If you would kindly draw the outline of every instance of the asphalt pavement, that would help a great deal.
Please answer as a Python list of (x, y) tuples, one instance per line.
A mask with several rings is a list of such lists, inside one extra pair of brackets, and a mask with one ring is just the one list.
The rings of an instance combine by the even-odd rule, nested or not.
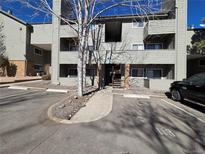
[(64, 125), (55, 123), (47, 118), (47, 111), (48, 107), (64, 98), (66, 94), (49, 93), (40, 91), (21, 91), (9, 90), (5, 88), (0, 88), (0, 154), (194, 154), (201, 154), (205, 153), (205, 122), (204, 124), (205, 117), (204, 113), (191, 108), (177, 102), (173, 102), (169, 99), (153, 98), (147, 99), (123, 97), (123, 95), (113, 95), (113, 107), (111, 113), (107, 116), (100, 120), (88, 123)]

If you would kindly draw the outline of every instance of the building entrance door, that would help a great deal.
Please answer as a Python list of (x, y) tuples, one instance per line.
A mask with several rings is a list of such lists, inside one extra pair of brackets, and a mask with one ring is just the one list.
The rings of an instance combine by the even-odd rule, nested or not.
[(105, 67), (105, 85), (109, 85), (111, 86), (113, 85), (115, 81), (120, 80), (121, 80), (121, 64), (106, 64)]

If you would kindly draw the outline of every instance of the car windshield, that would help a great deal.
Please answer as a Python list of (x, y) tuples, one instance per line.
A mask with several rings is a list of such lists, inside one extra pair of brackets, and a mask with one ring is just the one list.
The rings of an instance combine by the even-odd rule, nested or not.
[(203, 84), (205, 83), (205, 73), (200, 73), (202, 74), (197, 74), (192, 76), (186, 80), (186, 81), (194, 83), (198, 83)]

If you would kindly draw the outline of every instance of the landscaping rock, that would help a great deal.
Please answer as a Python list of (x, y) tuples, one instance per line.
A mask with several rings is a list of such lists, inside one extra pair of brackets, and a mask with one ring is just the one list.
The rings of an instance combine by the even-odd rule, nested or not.
[(77, 95), (69, 97), (63, 104), (55, 107), (53, 111), (53, 112), (56, 116), (57, 118), (70, 120), (80, 109), (81, 108), (86, 106), (86, 102), (88, 102), (88, 100), (95, 94), (93, 93), (89, 93), (91, 94), (82, 97), (78, 97)]
[(74, 99), (78, 99), (78, 96), (74, 96)]
[(57, 107), (60, 109), (62, 109), (66, 107), (66, 106), (67, 105), (63, 104)]

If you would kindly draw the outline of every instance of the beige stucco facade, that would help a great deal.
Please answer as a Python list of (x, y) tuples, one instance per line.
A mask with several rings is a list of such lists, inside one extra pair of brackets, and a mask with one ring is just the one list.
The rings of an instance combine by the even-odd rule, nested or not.
[[(171, 4), (175, 4), (172, 10), (175, 14), (175, 18), (168, 13), (170, 12), (157, 15), (157, 19), (150, 17), (149, 20), (145, 20), (142, 27), (133, 27), (133, 20), (138, 20), (138, 16), (122, 16), (115, 18), (106, 17), (99, 20), (98, 23), (102, 24), (103, 30), (100, 50), (101, 58), (101, 62), (105, 83), (109, 76), (108, 71), (115, 67), (119, 68), (121, 74), (120, 78), (123, 87), (134, 86), (144, 86), (159, 90), (168, 88), (170, 83), (175, 80), (181, 80), (186, 77), (187, 57), (186, 53), (187, 35), (186, 37), (187, 25), (187, 0), (176, 0), (171, 0)], [(77, 85), (76, 68), (72, 68), (77, 66), (78, 58), (78, 54), (77, 50), (73, 51), (69, 51), (71, 44), (62, 43), (77, 37), (77, 34), (67, 25), (62, 25), (59, 18), (53, 16), (51, 24), (34, 24), (29, 26), (22, 22), (16, 21), (3, 16), (3, 19), (6, 24), (15, 24), (15, 29), (13, 29), (11, 34), (8, 30), (5, 34), (9, 33), (7, 41), (8, 50), (8, 54), (11, 60), (22, 60), (26, 61), (28, 65), (26, 68), (30, 70), (35, 63), (49, 64), (48, 55), (50, 54), (51, 64), (52, 82), (56, 84), (69, 85)], [(106, 40), (107, 35), (106, 28), (109, 22), (117, 23), (115, 22), (120, 22), (121, 31), (120, 32), (121, 40), (114, 42), (110, 42)], [(60, 16), (62, 14), (61, 10), (64, 9), (62, 5), (62, 0), (53, 0), (53, 8), (55, 13)], [(45, 57), (41, 56), (33, 55), (34, 48), (38, 48), (45, 52)], [(98, 83), (96, 75), (99, 73), (94, 73), (94, 84)], [(114, 26), (108, 27), (111, 32), (113, 29), (117, 29), (120, 27)], [(89, 84), (91, 80), (91, 76), (87, 76), (87, 81)], [(18, 42), (17, 47), (11, 45), (16, 41)], [(160, 86), (157, 87), (158, 82), (165, 83)], [(91, 58), (91, 64), (95, 64), (92, 56)], [(133, 48), (139, 45), (142, 46), (138, 49)], [(25, 59), (24, 55), (28, 55), (29, 59)], [(8, 25), (6, 29), (12, 29)], [(89, 40), (90, 46), (92, 46), (91, 40)], [(13, 48), (18, 51), (13, 52)], [(65, 46), (63, 51), (62, 46)], [(147, 84), (151, 84), (148, 87)]]

